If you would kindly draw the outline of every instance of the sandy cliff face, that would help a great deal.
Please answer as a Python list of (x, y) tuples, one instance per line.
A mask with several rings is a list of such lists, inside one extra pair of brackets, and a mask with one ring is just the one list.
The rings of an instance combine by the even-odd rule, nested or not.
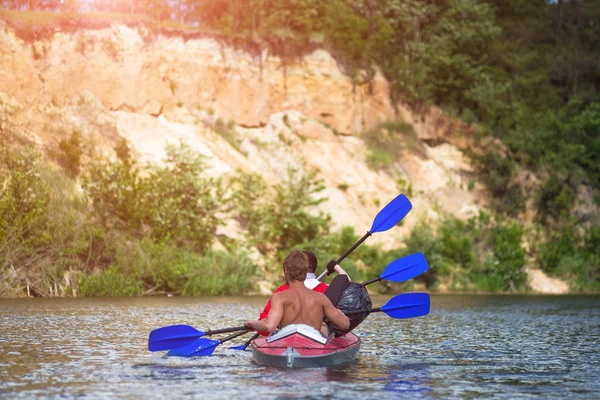
[[(280, 59), (265, 52), (259, 56), (224, 46), (215, 39), (197, 39), (185, 41), (181, 38), (156, 36), (139, 28), (114, 25), (104, 30), (83, 30), (73, 34), (57, 33), (49, 39), (31, 43), (21, 42), (6, 26), (0, 37), (3, 71), (0, 81), (5, 98), (20, 107), (22, 121), (28, 120), (27, 128), (41, 144), (56, 141), (73, 126), (82, 129), (96, 146), (107, 148), (120, 136), (128, 137), (143, 158), (158, 160), (164, 155), (164, 143), (183, 139), (209, 158), (215, 174), (226, 174), (240, 168), (261, 173), (271, 180), (280, 179), (289, 165), (299, 169), (319, 168), (327, 184), (329, 201), (323, 205), (336, 222), (355, 225), (358, 230), (367, 225), (379, 206), (399, 192), (397, 176), (373, 171), (365, 165), (366, 150), (359, 134), (385, 121), (399, 117), (414, 125), (419, 135), (439, 146), (431, 147), (422, 141), (417, 152), (405, 143), (397, 143), (405, 148), (397, 164), (405, 181), (412, 183), (416, 214), (432, 209), (429, 201), (418, 207), (419, 198), (436, 199), (443, 208), (466, 214), (474, 211), (474, 195), (459, 188), (466, 186), (463, 176), (470, 169), (456, 146), (461, 128), (440, 114), (417, 118), (407, 109), (394, 110), (390, 102), (387, 82), (378, 74), (372, 86), (355, 86), (326, 51), (318, 50), (298, 61), (284, 67)], [(213, 129), (218, 119), (234, 125), (241, 152), (229, 145)]]
[(56, 34), (50, 39), (26, 45), (9, 33), (3, 34), (3, 60), (6, 72), (1, 81), (5, 92), (28, 104), (52, 100), (55, 105), (63, 106), (83, 92), (93, 93), (108, 110), (157, 115), (172, 112), (177, 103), (191, 110), (199, 109), (212, 110), (216, 115), (244, 126), (264, 126), (272, 114), (285, 109), (296, 110), (311, 118), (316, 118), (328, 123), (336, 131), (347, 134), (357, 133), (383, 120), (393, 118), (394, 113), (388, 99), (387, 82), (378, 76), (370, 94), (366, 85), (356, 88), (337, 66), (335, 61), (326, 51), (316, 51), (303, 59), (301, 63), (289, 65), (284, 69), (280, 59), (265, 53), (255, 57), (246, 52), (227, 47), (213, 39), (197, 39), (185, 41), (181, 38), (156, 37), (142, 30), (129, 28), (123, 25), (114, 25), (109, 29), (90, 31), (83, 30), (75, 34)]
[[(470, 134), (466, 128), (436, 110), (418, 116), (402, 106), (394, 108), (390, 102), (387, 82), (379, 74), (370, 88), (366, 85), (355, 86), (326, 51), (318, 50), (284, 67), (280, 59), (265, 52), (259, 56), (226, 46), (212, 38), (185, 40), (181, 38), (157, 36), (142, 29), (116, 24), (107, 29), (79, 31), (75, 34), (57, 33), (49, 39), (28, 43), (19, 40), (7, 26), (0, 26), (0, 103), (5, 111), (11, 109), (8, 122), (42, 146), (55, 144), (75, 127), (83, 132), (87, 145), (99, 151), (109, 151), (120, 136), (129, 139), (141, 158), (156, 161), (163, 159), (165, 143), (183, 141), (209, 158), (210, 173), (217, 175), (232, 174), (238, 168), (259, 173), (272, 182), (284, 178), (288, 166), (303, 170), (318, 168), (327, 188), (322, 209), (331, 214), (335, 225), (352, 225), (359, 233), (369, 229), (372, 219), (383, 204), (412, 185), (413, 210), (402, 227), (368, 240), (389, 246), (400, 246), (409, 229), (424, 218), (435, 218), (440, 210), (465, 218), (476, 214), (484, 197), (478, 185), (468, 189), (473, 172), (459, 148), (468, 145)], [(359, 134), (393, 118), (413, 124), (417, 136), (400, 138), (397, 143), (402, 149), (396, 163), (396, 173), (373, 171), (366, 164), (367, 149)], [(237, 146), (233, 146), (217, 133), (219, 124), (229, 124)]]

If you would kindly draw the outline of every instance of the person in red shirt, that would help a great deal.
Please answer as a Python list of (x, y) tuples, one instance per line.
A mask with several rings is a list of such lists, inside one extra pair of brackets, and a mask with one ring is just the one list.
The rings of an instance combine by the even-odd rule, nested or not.
[[(318, 260), (315, 254), (310, 251), (302, 251), (309, 258), (309, 265), (308, 272), (304, 281), (304, 286), (310, 289), (324, 294), (328, 287), (328, 285), (317, 280), (315, 274), (318, 264)], [(263, 320), (268, 316), (271, 306), (272, 297), (271, 297), (260, 314), (258, 320)], [(333, 270), (340, 275), (348, 275), (337, 263)], [(285, 283), (277, 288), (273, 294), (286, 290), (290, 287)], [(263, 332), (259, 331), (258, 333), (264, 336), (268, 336), (270, 332)]]

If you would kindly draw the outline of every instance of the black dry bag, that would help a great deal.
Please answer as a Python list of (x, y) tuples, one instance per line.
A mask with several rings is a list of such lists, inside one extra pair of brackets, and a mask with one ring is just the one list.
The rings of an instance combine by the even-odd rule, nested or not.
[[(349, 315), (350, 327), (348, 330), (342, 330), (338, 328), (333, 324), (329, 324), (336, 336), (341, 336), (357, 327), (367, 316), (372, 307), (372, 302), (365, 287), (360, 284), (354, 283), (349, 283), (345, 275), (338, 275), (325, 293), (336, 307), (345, 313), (351, 311), (367, 311), (363, 314), (357, 314)], [(338, 278), (346, 281), (343, 283), (336, 284)], [(342, 289), (343, 285), (346, 287)]]

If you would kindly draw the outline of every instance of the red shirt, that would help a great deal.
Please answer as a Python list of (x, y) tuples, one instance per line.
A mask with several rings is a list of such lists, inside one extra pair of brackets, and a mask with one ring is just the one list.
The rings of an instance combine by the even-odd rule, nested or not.
[[(260, 313), (259, 320), (262, 320), (266, 318), (271, 308), (271, 302), (272, 296), (265, 306), (262, 312)], [(328, 286), (327, 284), (321, 282), (311, 290), (323, 293), (327, 290)], [(286, 282), (275, 290), (274, 294), (288, 289), (289, 287)], [(257, 332), (263, 336), (268, 336), (270, 332)]]

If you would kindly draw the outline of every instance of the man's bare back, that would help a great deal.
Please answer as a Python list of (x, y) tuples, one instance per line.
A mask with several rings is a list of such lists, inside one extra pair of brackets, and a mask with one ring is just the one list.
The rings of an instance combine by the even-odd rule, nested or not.
[(258, 330), (271, 332), (277, 328), (281, 328), (293, 324), (306, 324), (320, 331), (324, 316), (339, 327), (343, 329), (349, 329), (349, 320), (341, 311), (335, 308), (331, 302), (324, 294), (310, 290), (304, 286), (303, 282), (294, 281), (289, 284), (289, 289), (278, 293), (274, 294), (272, 298), (271, 309), (266, 319), (259, 321), (249, 321), (245, 323), (246, 327)]

